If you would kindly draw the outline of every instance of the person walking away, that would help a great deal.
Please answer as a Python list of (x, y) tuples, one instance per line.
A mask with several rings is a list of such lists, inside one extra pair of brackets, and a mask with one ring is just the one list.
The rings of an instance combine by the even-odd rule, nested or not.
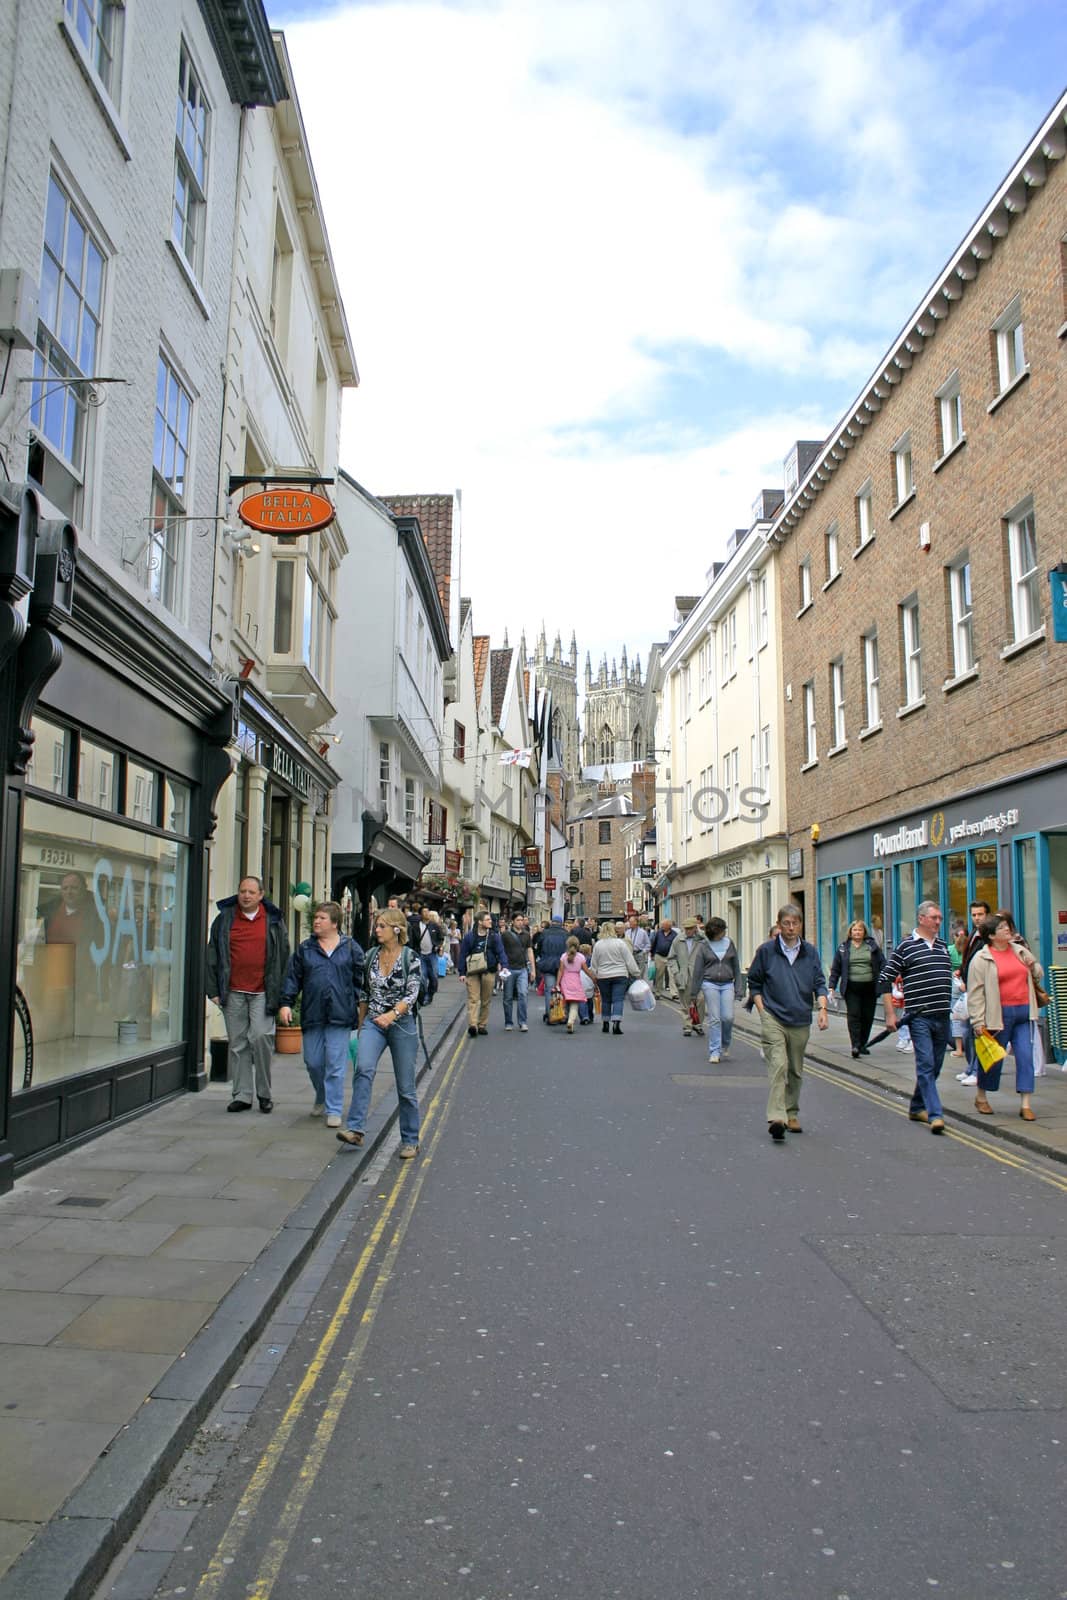
[(617, 926), (613, 921), (605, 921), (600, 925), (589, 968), (591, 976), (597, 981), (601, 996), (602, 1016), (602, 1032), (607, 1034), (610, 1028), (614, 1035), (622, 1035), (621, 1024), (626, 993), (630, 982), (642, 975), (635, 960), (631, 947), (619, 934)]
[(573, 1035), (580, 1010), (585, 1001), (585, 991), (582, 982), (582, 974), (586, 966), (586, 957), (581, 954), (578, 940), (573, 934), (567, 941), (566, 951), (560, 961), (558, 976), (560, 990), (567, 1007), (567, 1033)]
[(377, 1066), (387, 1047), (392, 1061), (398, 1104), (398, 1117), (401, 1140), (398, 1156), (401, 1160), (412, 1159), (419, 1151), (420, 1115), (416, 1087), (418, 1032), (416, 1013), (422, 973), (417, 953), (407, 948), (409, 921), (399, 909), (379, 912), (374, 927), (376, 943), (365, 962), (359, 1009), (358, 1053), (346, 1126), (337, 1133), (337, 1140), (349, 1146), (362, 1146)]
[(813, 1004), (817, 1006), (817, 1027), (824, 1031), (828, 1025), (827, 986), (818, 950), (801, 937), (802, 915), (797, 905), (788, 904), (779, 911), (776, 936), (759, 947), (748, 970), (748, 988), (761, 1019), (761, 1044), (770, 1082), (767, 1106), (768, 1131), (775, 1142), (784, 1142), (786, 1131), (800, 1134), (799, 1105), (805, 1047), (809, 1039)]
[(503, 991), (504, 1031), (513, 1031), (513, 1017), (516, 1010), (519, 1031), (528, 1032), (528, 1017), (527, 1000), (529, 984), (534, 975), (534, 961), (530, 937), (526, 929), (524, 917), (520, 914), (513, 919), (511, 927), (502, 931), (500, 936), (505, 955), (505, 964), (508, 969)]
[(314, 908), (311, 937), (301, 942), (291, 957), (282, 990), (278, 1019), (284, 1026), (291, 1023), (293, 1002), (301, 995), (301, 1026), (304, 1063), (314, 1091), (313, 1115), (326, 1114), (326, 1127), (340, 1128), (351, 1032), (357, 1027), (364, 969), (364, 952), (359, 943), (341, 931), (342, 911), (339, 903), (328, 901)]
[(692, 999), (698, 990), (702, 993), (705, 1004), (708, 1030), (709, 1064), (716, 1064), (729, 1053), (731, 1045), (735, 1002), (744, 996), (744, 982), (737, 950), (728, 934), (726, 924), (721, 918), (713, 917), (708, 921), (705, 939), (699, 943), (692, 965), (689, 994)]
[[(1043, 977), (1043, 969), (1018, 936), (1016, 925), (1009, 914), (1000, 910), (984, 921), (980, 929), (987, 942), (973, 953), (967, 979), (968, 1014), (975, 1037), (991, 1036), (1014, 1056), (1016, 1091), (1020, 1098), (1019, 1117), (1029, 1122), (1037, 1119), (1030, 1102), (1035, 1086), (1033, 1027), (1038, 1023), (1040, 1008), (1034, 983)], [(983, 1067), (979, 1058), (975, 1106), (982, 1114), (993, 1114), (987, 1094), (999, 1090), (1003, 1056), (989, 1070)]]
[(544, 1008), (543, 1019), (547, 1024), (552, 996), (556, 982), (560, 960), (566, 949), (567, 939), (562, 917), (554, 916), (550, 924), (542, 931), (537, 949), (536, 972), (544, 981)]
[(490, 1008), (497, 972), (505, 963), (505, 952), (499, 936), (493, 929), (491, 913), (482, 911), (477, 917), (471, 929), (465, 936), (460, 946), (458, 968), (466, 983), (468, 995), (468, 1036), (487, 1035)]
[(249, 874), (240, 881), (236, 895), (218, 901), (218, 913), (210, 928), (206, 956), (206, 990), (213, 1003), (223, 1010), (229, 1046), (232, 1096), (226, 1110), (233, 1113), (251, 1109), (254, 1092), (262, 1112), (272, 1112), (271, 1064), (274, 1023), (290, 953), (288, 936), (280, 909), (265, 899), (262, 880)]
[(862, 920), (856, 920), (850, 926), (846, 938), (836, 949), (829, 976), (829, 997), (839, 994), (845, 1001), (852, 1057), (869, 1054), (867, 1046), (876, 1010), (879, 978), (885, 963), (883, 952)]
[(896, 1031), (898, 1023), (892, 996), (894, 982), (902, 982), (906, 998), (906, 1013), (915, 1057), (916, 1081), (908, 1111), (912, 1121), (927, 1122), (932, 1133), (943, 1134), (945, 1125), (937, 1082), (951, 1036), (952, 970), (947, 948), (939, 933), (943, 915), (937, 902), (925, 900), (918, 907), (916, 929), (899, 943), (887, 959), (879, 980), (887, 1030)]
[(676, 934), (670, 918), (664, 918), (650, 939), (650, 952), (655, 969), (654, 990), (666, 989), (669, 998), (677, 999), (678, 995), (666, 962)]
[[(690, 992), (690, 984), (693, 961), (704, 941), (698, 931), (696, 918), (692, 916), (684, 919), (682, 933), (673, 938), (667, 960), (668, 977), (681, 998), (682, 1012), (682, 1037), (691, 1037), (694, 1030), (690, 1009)], [(696, 1031), (702, 1034), (703, 1030), (697, 1023)]]

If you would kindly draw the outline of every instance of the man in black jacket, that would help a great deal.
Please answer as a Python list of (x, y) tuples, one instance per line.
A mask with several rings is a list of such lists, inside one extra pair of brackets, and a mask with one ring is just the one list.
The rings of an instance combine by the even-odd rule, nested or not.
[(542, 933), (537, 959), (537, 972), (544, 980), (545, 987), (544, 998), (544, 1022), (548, 1020), (551, 998), (555, 986), (560, 961), (567, 948), (567, 936), (562, 917), (556, 915), (549, 926)]
[(262, 880), (249, 875), (241, 880), (237, 894), (218, 902), (218, 913), (210, 929), (206, 958), (206, 987), (209, 998), (223, 1010), (230, 1049), (231, 1098), (227, 1111), (240, 1112), (251, 1108), (254, 1091), (262, 1112), (272, 1111), (271, 1068), (274, 1022), (289, 957), (288, 935), (280, 909), (265, 899)]
[(748, 970), (748, 987), (761, 1018), (761, 1042), (769, 1076), (768, 1129), (774, 1142), (783, 1142), (787, 1130), (800, 1133), (799, 1102), (805, 1048), (809, 1037), (813, 1002), (818, 1006), (817, 1026), (824, 1031), (828, 1025), (828, 994), (821, 959), (816, 947), (801, 938), (802, 914), (797, 906), (790, 904), (780, 909), (777, 934), (759, 947)]
[(440, 984), (437, 966), (438, 954), (443, 943), (444, 934), (440, 924), (430, 919), (422, 906), (416, 904), (408, 918), (408, 947), (418, 954), (422, 969), (425, 997), (421, 1005), (430, 1005)]

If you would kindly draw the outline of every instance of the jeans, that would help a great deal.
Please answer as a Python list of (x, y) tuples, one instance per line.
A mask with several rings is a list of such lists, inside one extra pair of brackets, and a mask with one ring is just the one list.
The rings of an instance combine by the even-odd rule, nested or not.
[(708, 1043), (709, 1054), (717, 1054), (731, 1046), (734, 1013), (735, 993), (732, 984), (723, 984), (704, 982), (702, 988), (707, 1013)]
[(324, 1104), (327, 1116), (340, 1116), (343, 1110), (345, 1081), (348, 1062), (348, 1048), (351, 1032), (347, 1025), (329, 1025), (303, 1029), (302, 1038), (304, 1062), (315, 1093), (316, 1104)]
[(416, 1064), (418, 1044), (417, 1022), (414, 1017), (405, 1016), (384, 1030), (368, 1017), (359, 1030), (358, 1059), (354, 1076), (352, 1096), (347, 1118), (347, 1127), (353, 1131), (364, 1131), (377, 1065), (386, 1047), (391, 1053), (398, 1100), (400, 1133), (403, 1144), (418, 1144), (420, 1120), (416, 1088)]
[(598, 979), (602, 1005), (602, 1021), (622, 1021), (625, 998), (631, 979), (626, 976)]
[(910, 1032), (915, 1054), (916, 1084), (912, 1094), (909, 1109), (912, 1113), (925, 1110), (930, 1120), (944, 1116), (937, 1084), (946, 1051), (951, 1041), (951, 1021), (949, 1011), (910, 1016)]
[(520, 1026), (526, 1025), (528, 1016), (527, 1001), (529, 982), (529, 972), (525, 967), (520, 970), (511, 970), (504, 983), (503, 1003), (505, 1026), (513, 1026), (513, 1004), (517, 1001), (518, 1022)]
[(424, 954), (420, 953), (419, 958), (427, 992), (427, 998), (423, 1004), (430, 1004), (436, 994), (439, 984), (436, 953)]
[(264, 994), (231, 990), (223, 1008), (230, 1049), (231, 1099), (252, 1105), (253, 1093), (259, 1098), (271, 1099), (271, 1061), (273, 1046), (274, 1016), (266, 1014)]
[[(1002, 1006), (1003, 1027), (993, 1034), (1000, 1045), (1014, 1053), (1016, 1092), (1020, 1094), (1031, 1094), (1035, 1087), (1035, 1078), (1029, 1005)], [(999, 1089), (1003, 1057), (988, 1072), (978, 1065), (978, 1093)]]

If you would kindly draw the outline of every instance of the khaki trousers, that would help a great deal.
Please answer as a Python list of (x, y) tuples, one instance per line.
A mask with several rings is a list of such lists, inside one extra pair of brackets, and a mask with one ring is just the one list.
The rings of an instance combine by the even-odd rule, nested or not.
[(486, 1027), (489, 1019), (490, 1007), (495, 985), (496, 973), (484, 972), (466, 977), (467, 995), (468, 1025), (475, 1027)]
[(653, 986), (654, 990), (666, 989), (669, 998), (678, 999), (678, 993), (671, 970), (668, 965), (668, 957), (656, 955), (652, 957), (656, 972)]
[(769, 1088), (767, 1107), (767, 1122), (785, 1123), (788, 1119), (798, 1117), (804, 1053), (810, 1032), (810, 1026), (789, 1027), (784, 1025), (765, 1008), (761, 1015), (761, 1042), (768, 1072)]

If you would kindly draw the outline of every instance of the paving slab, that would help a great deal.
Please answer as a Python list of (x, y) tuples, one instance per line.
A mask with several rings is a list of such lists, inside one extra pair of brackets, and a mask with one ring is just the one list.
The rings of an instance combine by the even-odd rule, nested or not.
[(160, 1247), (175, 1231), (175, 1225), (167, 1222), (137, 1223), (123, 1221), (83, 1220), (73, 1219), (46, 1221), (33, 1236), (33, 1251), (52, 1250), (86, 1253), (93, 1248), (99, 1254), (147, 1256)]
[(52, 1251), (40, 1256), (16, 1252), (0, 1253), (0, 1293), (6, 1290), (48, 1290), (53, 1292), (61, 1290), (83, 1271), (95, 1264), (99, 1257), (93, 1255)]
[[(72, 1319), (54, 1341), (57, 1345), (91, 1349), (121, 1350), (149, 1354), (180, 1354), (216, 1309), (217, 1301), (190, 1301), (108, 1296), (101, 1296)], [(74, 1296), (48, 1298), (75, 1300)]]
[(59, 1419), (120, 1425), (141, 1405), (172, 1361), (170, 1354), (136, 1354), (111, 1350), (82, 1350), (53, 1346), (5, 1346), (3, 1353), (3, 1387), (5, 1395), (16, 1395), (18, 1400), (5, 1402), (5, 1414), (13, 1420)]
[(0, 1344), (37, 1345), (48, 1344), (94, 1302), (87, 1296), (63, 1295), (41, 1290), (20, 1290), (0, 1295)]
[(0, 1575), (6, 1570), (33, 1538), (37, 1530), (36, 1524), (32, 1522), (24, 1522), (0, 1520)]
[(217, 1195), (209, 1197), (179, 1196), (158, 1196), (141, 1200), (130, 1219), (139, 1222), (170, 1221), (181, 1226), (193, 1224), (217, 1228), (276, 1228), (285, 1220), (292, 1208), (292, 1203), (284, 1198), (244, 1200)]
[(0, 1417), (0, 1500), (10, 1521), (40, 1523), (49, 1519), (111, 1441), (117, 1425), (112, 1421), (76, 1422), (68, 1418), (25, 1418)]
[(246, 1261), (190, 1261), (156, 1256), (144, 1258), (100, 1258), (64, 1285), (64, 1291), (89, 1294), (200, 1301), (220, 1298), (226, 1294), (247, 1269)]
[(206, 1226), (191, 1225), (177, 1228), (162, 1247), (160, 1253), (172, 1257), (195, 1260), (253, 1261), (266, 1249), (276, 1230), (262, 1227), (236, 1227), (223, 1224)]

